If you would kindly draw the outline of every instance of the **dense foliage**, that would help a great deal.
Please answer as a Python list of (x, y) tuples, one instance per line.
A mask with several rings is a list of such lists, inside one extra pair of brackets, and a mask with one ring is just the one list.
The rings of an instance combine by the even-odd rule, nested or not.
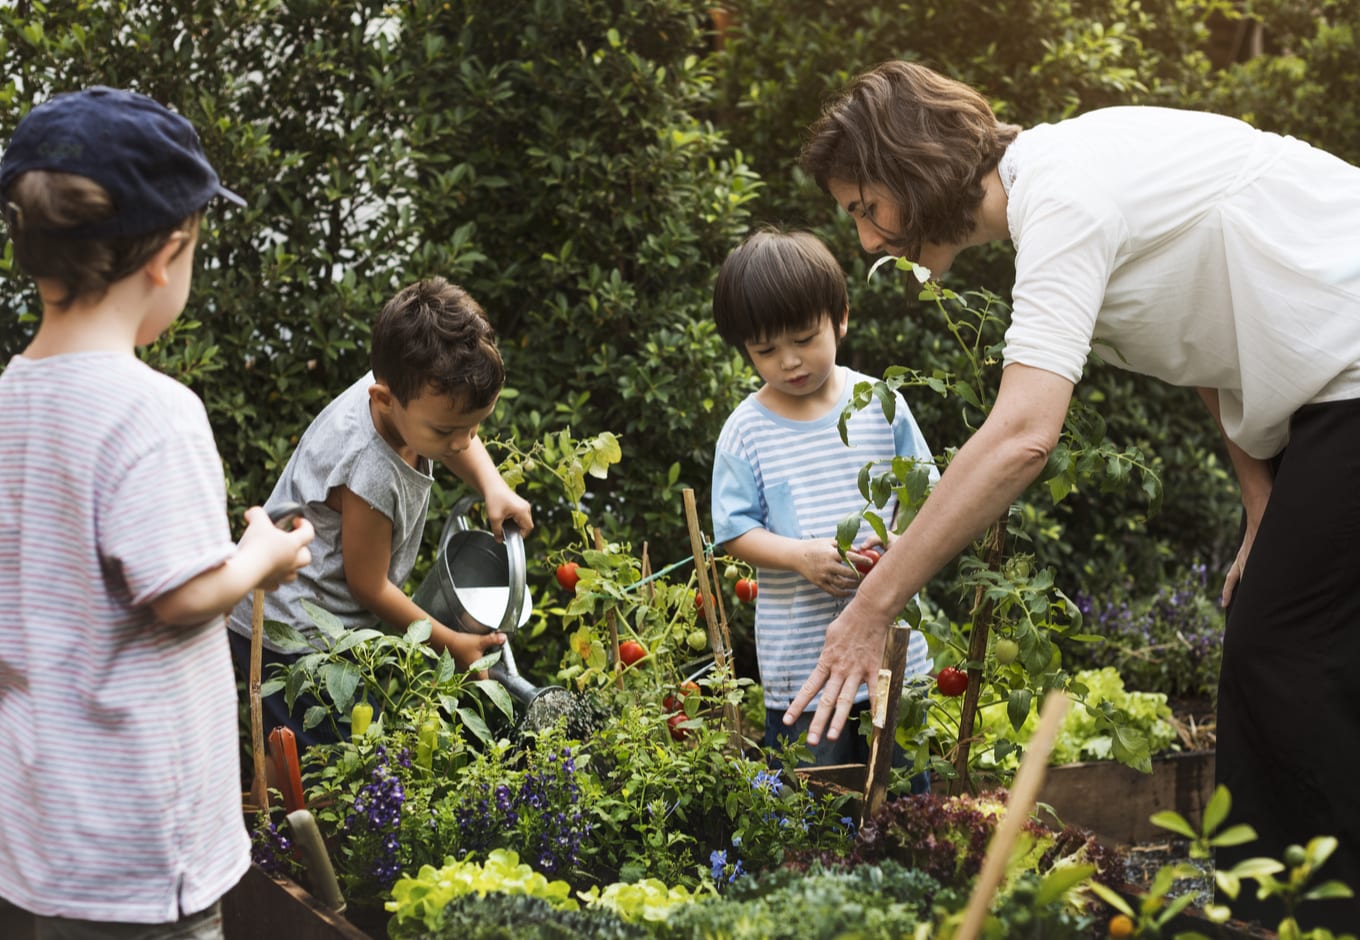
[[(500, 331), (511, 383), (485, 434), (527, 449), (553, 432), (618, 433), (624, 462), (608, 481), (590, 480), (581, 508), (612, 539), (649, 546), (658, 563), (688, 555), (679, 489), (692, 485), (705, 506), (711, 447), (724, 414), (753, 384), (749, 367), (717, 340), (708, 319), (708, 292), (716, 264), (753, 223), (807, 225), (831, 243), (852, 278), (853, 323), (845, 358), (872, 373), (894, 363), (928, 369), (946, 355), (947, 338), (898, 281), (863, 282), (866, 261), (832, 203), (797, 173), (795, 155), (821, 100), (863, 67), (896, 55), (925, 60), (981, 88), (1004, 119), (1028, 124), (1120, 102), (1206, 107), (1304, 137), (1350, 160), (1360, 159), (1360, 121), (1354, 110), (1356, 0), (1248, 0), (1132, 0), (881, 3), (730, 0), (731, 27), (716, 41), (707, 3), (696, 0), (534, 0), (525, 3), (250, 0), (228, 4), (189, 0), (84, 0), (67, 4), (24, 2), (0, 6), (0, 134), (7, 135), (24, 111), (54, 92), (97, 82), (132, 87), (175, 105), (199, 127), (211, 157), (250, 206), (210, 212), (188, 313), (147, 358), (204, 396), (226, 465), (234, 510), (263, 498), (300, 432), (321, 405), (365, 370), (368, 321), (397, 285), (435, 272), (465, 284), (487, 309)], [(1061, 586), (1107, 604), (1127, 590), (1142, 596), (1190, 561), (1208, 565), (1211, 584), (1234, 549), (1236, 497), (1218, 439), (1193, 396), (1094, 362), (1077, 395), (1103, 418), (1110, 440), (1149, 453), (1165, 484), (1164, 509), (1150, 518), (1138, 495), (1078, 492), (1056, 507), (1023, 503), (1038, 562), (1059, 570)], [(566, 511), (528, 474), (520, 487), (538, 506), (529, 580), (541, 588), (574, 530)], [(6, 242), (0, 284), (0, 359), (20, 350), (33, 329), (35, 294), (13, 271)], [(919, 393), (910, 401), (934, 449), (944, 453), (966, 434), (957, 402)], [(999, 249), (962, 258), (951, 283), (1006, 292), (1010, 256)], [(1223, 55), (1224, 37), (1247, 35), (1241, 9), (1265, 22), (1263, 55), (1244, 61), (1244, 45)], [(440, 492), (441, 511), (457, 494)]]

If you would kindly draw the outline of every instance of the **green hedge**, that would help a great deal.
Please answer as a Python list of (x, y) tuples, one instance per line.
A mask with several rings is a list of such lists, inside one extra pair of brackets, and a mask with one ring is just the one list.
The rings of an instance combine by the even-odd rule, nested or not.
[[(365, 369), (368, 321), (398, 285), (435, 272), (462, 283), (484, 304), (500, 332), (511, 382), (486, 435), (527, 444), (555, 431), (619, 433), (625, 461), (586, 495), (585, 510), (610, 538), (648, 547), (657, 566), (689, 555), (679, 490), (692, 485), (706, 506), (711, 449), (725, 414), (754, 385), (750, 369), (715, 337), (708, 314), (716, 265), (755, 222), (808, 226), (827, 238), (851, 275), (853, 315), (847, 358), (872, 373), (892, 363), (928, 364), (947, 353), (939, 328), (890, 276), (865, 285), (866, 259), (832, 204), (794, 170), (803, 131), (824, 97), (865, 67), (895, 55), (926, 60), (982, 88), (1005, 118), (1027, 125), (1107, 104), (1135, 102), (1212, 107), (1311, 138), (1354, 160), (1360, 157), (1360, 127), (1354, 109), (1356, 1), (1253, 0), (1280, 52), (1217, 73), (1209, 66), (1205, 19), (1228, 8), (1215, 0), (965, 0), (878, 4), (849, 0), (729, 0), (737, 24), (715, 56), (707, 2), (675, 0), (405, 0), (84, 1), (0, 6), (0, 133), (7, 137), (24, 110), (55, 92), (99, 82), (135, 88), (176, 106), (200, 128), (209, 154), (250, 207), (212, 211), (186, 316), (147, 356), (205, 398), (227, 468), (234, 512), (263, 498), (301, 431), (320, 406)], [(1072, 590), (1163, 576), (1166, 561), (1202, 558), (1214, 566), (1233, 550), (1235, 497), (1216, 438), (1192, 395), (1095, 364), (1079, 393), (1100, 406), (1115, 440), (1157, 453), (1166, 485), (1165, 512), (1144, 523), (1137, 498), (1072, 497), (1057, 508), (1028, 504), (1033, 529), (1051, 535), (1044, 551)], [(540, 525), (531, 542), (531, 583), (548, 585), (550, 562), (570, 548), (571, 526), (546, 487), (528, 483)], [(33, 329), (34, 293), (20, 277), (0, 278), (0, 356), (20, 351)], [(955, 275), (956, 286), (1009, 287), (1010, 254), (992, 249), (965, 256)], [(956, 404), (919, 398), (911, 402), (937, 451), (963, 443)]]

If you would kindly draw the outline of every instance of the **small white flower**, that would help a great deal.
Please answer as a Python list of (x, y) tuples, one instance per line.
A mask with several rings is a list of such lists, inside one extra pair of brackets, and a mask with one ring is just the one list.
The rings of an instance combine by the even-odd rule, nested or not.
[(933, 277), (930, 269), (920, 264), (912, 264), (912, 271), (920, 283), (924, 284)]

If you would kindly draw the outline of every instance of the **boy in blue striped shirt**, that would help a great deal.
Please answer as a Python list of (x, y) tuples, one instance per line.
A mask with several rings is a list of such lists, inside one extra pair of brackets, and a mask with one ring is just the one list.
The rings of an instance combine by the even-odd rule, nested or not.
[[(842, 558), (835, 541), (839, 521), (865, 507), (856, 482), (864, 464), (906, 456), (931, 465), (932, 480), (938, 476), (931, 453), (901, 396), (891, 423), (876, 400), (849, 418), (847, 448), (837, 426), (855, 385), (873, 378), (836, 364), (837, 345), (847, 332), (849, 309), (845, 275), (828, 249), (812, 234), (765, 229), (752, 235), (730, 254), (720, 269), (714, 293), (714, 315), (719, 334), (748, 358), (764, 382), (727, 419), (716, 446), (712, 491), (713, 537), (727, 553), (756, 567), (760, 589), (756, 599), (755, 638), (766, 712), (765, 747), (774, 748), (803, 736), (817, 704), (811, 703), (801, 722), (785, 727), (782, 716), (818, 661), (827, 627), (856, 590), (862, 575)], [(868, 746), (862, 735), (844, 735), (834, 741), (824, 740), (812, 749), (814, 765), (867, 762)], [(908, 650), (907, 676), (929, 671), (925, 639), (914, 632)], [(865, 520), (853, 544), (862, 550), (878, 541)], [(850, 562), (868, 566), (873, 560), (859, 550), (847, 552)], [(868, 708), (868, 689), (859, 689), (854, 714)], [(881, 510), (885, 524), (891, 524), (895, 502)]]

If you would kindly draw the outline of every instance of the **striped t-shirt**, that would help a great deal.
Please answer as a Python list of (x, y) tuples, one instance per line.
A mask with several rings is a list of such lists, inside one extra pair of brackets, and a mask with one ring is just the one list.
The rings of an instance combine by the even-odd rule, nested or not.
[(0, 789), (7, 801), (0, 818), (0, 897), (40, 915), (160, 924), (206, 908), (235, 884), (249, 865), (249, 843), (241, 811), (236, 689), (222, 617), (189, 629), (159, 623), (149, 602), (223, 562), (235, 551), (227, 521), (223, 470), (202, 403), (186, 387), (126, 354), (93, 352), (34, 359), (14, 357), (0, 375), (0, 726)]
[[(848, 427), (849, 448), (840, 438), (838, 422), (856, 384), (874, 379), (846, 368), (840, 401), (820, 418), (809, 421), (789, 420), (770, 411), (751, 394), (728, 417), (717, 443), (713, 474), (712, 512), (715, 542), (721, 544), (755, 528), (796, 539), (835, 539), (839, 521), (866, 505), (858, 489), (859, 470), (871, 461), (889, 461), (897, 455), (930, 463), (931, 453), (905, 401), (898, 394), (894, 420), (890, 425), (878, 401), (852, 415)], [(791, 570), (758, 570), (759, 589), (755, 613), (755, 636), (765, 707), (786, 709), (811, 673), (824, 646), (826, 628), (851, 599), (833, 597)], [(917, 674), (929, 668), (924, 638), (913, 630), (908, 652), (907, 676)], [(864, 520), (853, 544), (861, 545), (873, 530)], [(895, 505), (892, 501), (880, 513), (890, 525)], [(857, 701), (868, 699), (867, 687), (861, 687)]]

